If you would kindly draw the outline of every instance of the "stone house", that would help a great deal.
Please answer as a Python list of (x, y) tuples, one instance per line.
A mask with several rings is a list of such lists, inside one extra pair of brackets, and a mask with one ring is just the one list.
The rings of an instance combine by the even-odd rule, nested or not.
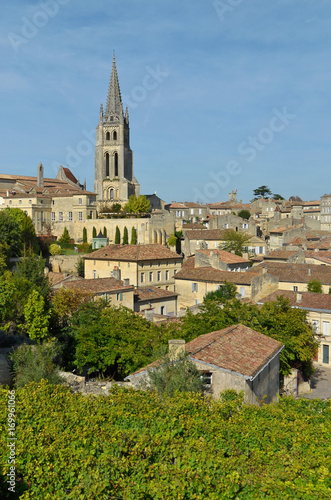
[(211, 267), (225, 271), (241, 272), (245, 272), (250, 268), (251, 264), (249, 259), (238, 256), (233, 253), (218, 249), (211, 250), (210, 248), (205, 250), (200, 250), (196, 251), (195, 258), (195, 267), (206, 267), (211, 266)]
[(298, 292), (286, 290), (278, 290), (257, 302), (262, 304), (271, 301), (275, 301), (279, 296), (283, 296), (289, 300), (292, 308), (299, 308), (307, 311), (307, 318), (314, 330), (319, 343), (318, 352), (315, 360), (319, 365), (331, 368), (331, 295), (305, 292)]
[(267, 261), (281, 262), (294, 263), (304, 263), (305, 261), (305, 252), (302, 250), (296, 250), (292, 251), (288, 250), (274, 250), (268, 254), (264, 256), (264, 260)]
[(243, 298), (255, 300), (267, 295), (278, 288), (278, 281), (277, 277), (270, 275), (266, 271), (262, 274), (248, 272), (238, 272), (224, 271), (210, 267), (185, 267), (175, 275), (176, 286), (175, 291), (179, 293), (178, 304), (180, 308), (193, 307), (191, 306), (202, 304), (205, 296), (208, 292), (215, 291), (227, 281), (236, 285), (238, 294)]
[(132, 285), (136, 288), (142, 288), (154, 286), (175, 292), (175, 285), (174, 276), (181, 268), (183, 258), (160, 244), (149, 244), (147, 245), (108, 245), (84, 257), (85, 269), (85, 278), (92, 279), (110, 277), (114, 277), (125, 280), (128, 284)]
[[(190, 359), (201, 373), (206, 387), (213, 398), (218, 399), (223, 390), (233, 389), (239, 392), (244, 390), (244, 399), (245, 403), (257, 404), (262, 400), (266, 403), (278, 402), (279, 393), (279, 356), (283, 347), (281, 343), (243, 325), (239, 324), (203, 335), (186, 344), (184, 340), (169, 340), (169, 354), (174, 363), (186, 351)], [(142, 382), (148, 380), (148, 370), (154, 370), (158, 365), (158, 361), (128, 376), (125, 380), (129, 380), (135, 388), (139, 388)]]
[(245, 232), (252, 236), (258, 236), (258, 228), (256, 224), (253, 220), (247, 220), (240, 217), (231, 213), (227, 215), (218, 215), (210, 218), (208, 225), (208, 229), (233, 229), (239, 232)]
[(175, 292), (151, 286), (147, 288), (138, 288), (134, 290), (134, 312), (151, 311), (152, 315), (157, 314), (163, 316), (177, 316), (177, 300), (178, 294)]

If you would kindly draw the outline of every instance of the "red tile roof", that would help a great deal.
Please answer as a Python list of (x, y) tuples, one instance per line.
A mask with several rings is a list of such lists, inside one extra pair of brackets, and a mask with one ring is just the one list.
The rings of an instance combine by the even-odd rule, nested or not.
[[(299, 292), (284, 290), (277, 290), (260, 300), (259, 299), (259, 303), (264, 303), (272, 301), (276, 301), (278, 297), (283, 296), (289, 300), (291, 306), (308, 309), (326, 310), (331, 312), (331, 295), (329, 294), (316, 293), (304, 292)], [(298, 296), (301, 296), (301, 300), (297, 301)]]
[(279, 250), (275, 250), (264, 256), (265, 260), (279, 259), (285, 260), (293, 256), (298, 254), (301, 251), (295, 250), (297, 251)]
[(279, 282), (302, 283), (308, 283), (314, 279), (318, 279), (322, 284), (331, 286), (331, 266), (325, 266), (310, 264), (299, 264), (268, 261), (262, 261), (264, 262), (253, 267), (244, 274), (249, 274), (262, 273), (264, 267), (269, 274), (275, 276), (279, 279)]
[(187, 236), (189, 240), (221, 240), (224, 234), (225, 230), (217, 229), (210, 229), (198, 230), (195, 229), (191, 230), (187, 230), (186, 232), (186, 236)]
[(237, 284), (242, 284), (251, 285), (252, 280), (255, 276), (255, 274), (250, 272), (239, 272), (223, 271), (216, 269), (212, 267), (200, 267), (198, 268), (183, 268), (174, 276), (175, 280), (184, 280), (206, 282), (222, 283), (226, 281)]
[[(247, 379), (253, 380), (264, 367), (274, 356), (278, 354), (283, 347), (281, 343), (267, 336), (253, 330), (243, 325), (239, 324), (221, 330), (212, 332), (201, 336), (187, 343), (185, 347), (190, 356), (194, 360), (206, 363), (215, 367), (244, 376)], [(135, 375), (157, 366), (160, 362), (154, 362), (149, 365), (139, 370), (131, 375)]]
[(146, 301), (161, 299), (174, 298), (178, 296), (179, 294), (175, 292), (170, 291), (155, 287), (148, 287), (144, 288), (135, 289), (134, 291), (135, 301), (141, 302)]
[(182, 257), (160, 244), (134, 245), (115, 245), (111, 244), (93, 252), (93, 253), (83, 258), (87, 260), (102, 260), (133, 261), (137, 262), (139, 261), (162, 260), (174, 260), (181, 261)]
[(124, 286), (122, 279), (121, 281), (111, 277), (109, 278), (87, 279), (83, 279), (78, 281), (74, 281), (63, 283), (66, 288), (89, 293), (94, 294), (112, 292), (121, 291), (125, 291), (134, 290), (134, 285)]
[(250, 259), (245, 259), (242, 257), (226, 251), (219, 249), (203, 249), (201, 250), (197, 250), (196, 253), (200, 253), (211, 256), (213, 255), (217, 255), (219, 256), (221, 261), (228, 264), (246, 263), (250, 263)]

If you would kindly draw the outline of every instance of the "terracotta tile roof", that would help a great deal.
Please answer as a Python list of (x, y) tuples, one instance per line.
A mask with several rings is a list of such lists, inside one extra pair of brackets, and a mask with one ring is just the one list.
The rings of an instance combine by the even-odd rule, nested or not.
[(167, 208), (172, 209), (185, 209), (187, 208), (186, 205), (180, 202), (174, 202), (167, 206)]
[(264, 262), (253, 267), (244, 274), (253, 274), (257, 272), (261, 273), (264, 267), (270, 275), (276, 276), (280, 282), (308, 283), (313, 279), (318, 279), (322, 284), (331, 286), (331, 267), (311, 264), (299, 264), (278, 262), (266, 261), (262, 261)]
[(124, 285), (122, 280), (118, 280), (110, 277), (110, 278), (87, 279), (83, 279), (78, 281), (73, 281), (64, 283), (64, 286), (69, 289), (95, 294), (100, 293), (135, 290), (133, 285), (125, 286)]
[(84, 259), (91, 260), (106, 260), (129, 261), (133, 261), (138, 262), (138, 261), (161, 260), (182, 260), (182, 257), (160, 244), (134, 245), (115, 245), (111, 244), (93, 252), (88, 256), (84, 257)]
[(67, 178), (76, 184), (78, 184), (78, 181), (73, 174), (69, 168), (65, 167), (63, 167), (63, 169)]
[[(197, 361), (201, 361), (218, 368), (241, 375), (248, 379), (254, 379), (262, 369), (283, 347), (281, 343), (267, 336), (253, 330), (243, 325), (239, 324), (221, 330), (212, 332), (201, 336), (187, 343), (185, 347), (191, 358)], [(155, 367), (159, 364), (158, 360), (132, 374), (131, 376)]]
[(195, 255), (192, 255), (185, 260), (182, 265), (182, 269), (185, 268), (194, 268), (195, 266)]
[(265, 260), (274, 259), (281, 259), (285, 260), (293, 256), (298, 254), (300, 251), (279, 250), (273, 250), (272, 252), (267, 255), (264, 256)]
[(219, 256), (221, 261), (227, 263), (227, 264), (246, 263), (250, 263), (250, 259), (245, 259), (242, 257), (226, 251), (219, 249), (205, 249), (203, 250), (197, 250), (196, 253), (202, 253), (202, 254), (211, 256), (213, 255), (217, 255)]
[(300, 225), (294, 226), (285, 227), (285, 226), (272, 229), (271, 231), (270, 229), (270, 233), (283, 233), (287, 231), (289, 231), (295, 229), (302, 228), (304, 227), (301, 223)]
[(311, 206), (320, 205), (320, 200), (316, 200), (316, 201), (303, 202), (303, 205), (306, 206)]
[[(276, 290), (276, 291), (265, 297), (258, 302), (263, 303), (272, 301), (276, 301), (277, 297), (283, 296), (289, 300), (291, 306), (308, 309), (327, 310), (331, 312), (331, 294), (325, 294), (305, 292), (299, 293), (294, 291), (282, 290)], [(301, 301), (297, 301), (298, 295), (302, 297)]]
[(223, 271), (216, 269), (212, 267), (200, 267), (198, 268), (183, 268), (174, 276), (175, 280), (184, 280), (206, 282), (222, 283), (226, 281), (237, 284), (242, 284), (251, 285), (252, 280), (255, 276), (254, 273), (246, 272), (239, 272)]
[(200, 223), (186, 223), (182, 225), (182, 229), (198, 229), (205, 230), (207, 229), (205, 225)]
[(186, 202), (185, 200), (184, 205), (188, 208), (206, 208), (206, 206), (204, 205), (198, 204), (200, 203), (190, 202)]
[(190, 230), (186, 231), (186, 234), (189, 240), (221, 240), (224, 234), (224, 230), (218, 229), (206, 229), (202, 230), (192, 229), (194, 230)]
[(149, 288), (145, 288), (135, 289), (134, 291), (135, 301), (140, 302), (154, 300), (159, 299), (174, 298), (178, 296), (179, 294), (175, 292), (170, 291), (155, 287), (147, 287)]
[(49, 272), (47, 275), (49, 282), (51, 286), (54, 286), (64, 281), (75, 279), (74, 280), (84, 279), (83, 278), (79, 278), (75, 276), (71, 275), (68, 275), (68, 273), (62, 272), (57, 272), (59, 273), (53, 272)]

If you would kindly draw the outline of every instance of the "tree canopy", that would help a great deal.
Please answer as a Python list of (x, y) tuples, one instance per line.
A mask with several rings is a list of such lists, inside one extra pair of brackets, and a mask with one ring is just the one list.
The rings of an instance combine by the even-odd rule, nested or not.
[(234, 252), (236, 255), (241, 256), (246, 249), (251, 238), (247, 233), (243, 232), (238, 232), (233, 229), (228, 229), (224, 231), (222, 238), (222, 243), (221, 248), (226, 251), (230, 252)]
[(243, 209), (238, 212), (238, 216), (244, 219), (249, 219), (251, 215), (250, 211), (246, 209)]
[(134, 195), (129, 196), (129, 200), (126, 204), (123, 209), (124, 212), (129, 213), (148, 213), (150, 210), (150, 203), (144, 195), (141, 195), (137, 197)]
[(257, 198), (265, 198), (267, 195), (267, 197), (272, 196), (272, 193), (268, 186), (264, 185), (262, 185), (254, 190), (253, 193), (254, 197)]
[(318, 293), (323, 293), (323, 288), (321, 283), (319, 279), (313, 279), (308, 283), (307, 287), (307, 291), (309, 292)]
[(31, 247), (36, 250), (38, 246), (35, 230), (31, 218), (18, 208), (8, 208), (8, 207), (0, 211), (0, 226), (1, 244), (7, 244), (8, 257), (16, 257), (20, 256), (23, 250)]

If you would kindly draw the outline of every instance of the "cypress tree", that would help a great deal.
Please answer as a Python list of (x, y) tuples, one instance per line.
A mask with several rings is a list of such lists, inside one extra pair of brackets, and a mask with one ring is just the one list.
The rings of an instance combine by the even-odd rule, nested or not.
[(94, 238), (96, 238), (97, 234), (96, 229), (93, 225), (92, 236)]
[(136, 230), (133, 226), (132, 228), (131, 235), (131, 244), (134, 245), (137, 243), (137, 239)]
[(128, 244), (128, 231), (126, 226), (124, 227), (123, 238), (123, 244)]
[(83, 229), (83, 243), (87, 243), (87, 231), (85, 226)]
[(103, 234), (106, 239), (107, 236), (107, 229), (105, 226), (103, 229)]
[(116, 226), (115, 239), (115, 244), (120, 244), (120, 231), (118, 227), (119, 226)]

